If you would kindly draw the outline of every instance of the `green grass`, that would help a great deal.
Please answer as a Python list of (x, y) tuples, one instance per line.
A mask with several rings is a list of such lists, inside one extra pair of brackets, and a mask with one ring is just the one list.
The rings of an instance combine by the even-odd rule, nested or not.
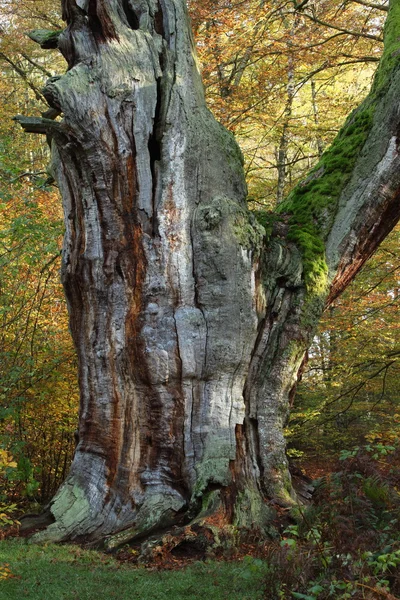
[[(267, 568), (263, 563), (251, 559), (233, 563), (208, 561), (199, 563), (178, 571), (152, 571), (120, 563), (113, 558), (97, 552), (83, 550), (77, 546), (33, 545), (20, 540), (0, 541), (0, 600), (110, 600), (114, 598), (120, 600), (197, 600), (201, 599), (214, 600), (254, 600), (263, 598), (263, 579)], [(9, 564), (9, 569), (15, 577), (1, 580), (2, 568)]]

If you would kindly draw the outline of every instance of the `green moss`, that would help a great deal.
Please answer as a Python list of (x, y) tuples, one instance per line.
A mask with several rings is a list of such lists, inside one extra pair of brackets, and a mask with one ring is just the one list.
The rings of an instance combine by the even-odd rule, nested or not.
[(29, 38), (40, 45), (44, 49), (56, 49), (58, 42), (60, 36), (63, 30), (57, 30), (37, 29), (31, 31), (26, 34)]
[(90, 505), (84, 491), (76, 484), (72, 485), (64, 483), (57, 494), (51, 506), (51, 511), (56, 521), (47, 527), (44, 531), (38, 533), (31, 539), (35, 542), (54, 541), (59, 541), (63, 539), (65, 534), (73, 530), (76, 525), (85, 520), (90, 515)]
[(391, 0), (389, 4), (389, 12), (385, 23), (384, 34), (384, 51), (377, 71), (374, 80), (371, 92), (377, 94), (384, 93), (385, 89), (393, 71), (399, 65), (400, 49), (400, 4), (399, 0)]
[(385, 28), (385, 49), (370, 94), (365, 100), (348, 118), (332, 145), (323, 155), (320, 161), (306, 180), (298, 185), (278, 208), (277, 214), (289, 214), (289, 240), (295, 243), (301, 251), (304, 264), (304, 279), (308, 293), (320, 295), (326, 290), (328, 270), (325, 257), (325, 241), (337, 211), (339, 199), (344, 188), (349, 181), (359, 155), (371, 130), (378, 100), (386, 93), (394, 71), (400, 63), (400, 2), (397, 0), (391, 4)]
[(196, 466), (196, 475), (197, 473), (196, 483), (193, 490), (192, 499), (192, 503), (197, 498), (203, 495), (203, 492), (207, 489), (210, 484), (215, 484), (223, 486), (228, 486), (231, 482), (231, 477), (229, 469), (229, 457), (221, 456), (217, 458), (206, 458)]
[(212, 490), (205, 493), (202, 498), (202, 505), (201, 510), (199, 516), (200, 518), (209, 514), (212, 514), (216, 512), (221, 504), (221, 490)]
[[(252, 250), (256, 253), (260, 251), (265, 237), (265, 230), (255, 217), (253, 213), (249, 212), (245, 206), (241, 206), (235, 201), (228, 197), (215, 196), (209, 204), (203, 204), (197, 211), (197, 227), (204, 232), (209, 231), (215, 235), (215, 229), (220, 237), (224, 235), (230, 236), (232, 231), (239, 244), (247, 250)], [(220, 228), (225, 220), (229, 225), (229, 231), (223, 232), (224, 228)]]
[(271, 524), (275, 517), (275, 513), (268, 504), (265, 503), (257, 488), (248, 487), (238, 494), (235, 503), (235, 509), (233, 525), (239, 529), (244, 528), (250, 530), (258, 527), (264, 534), (274, 536), (275, 533)]
[(373, 102), (368, 98), (348, 119), (341, 131), (327, 152), (325, 152), (317, 166), (313, 170), (307, 180), (296, 187), (285, 201), (278, 207), (277, 212), (290, 214), (288, 239), (296, 244), (301, 251), (303, 257), (305, 282), (308, 290), (316, 294), (323, 293), (326, 287), (328, 271), (325, 258), (325, 246), (324, 242), (329, 231), (338, 206), (338, 201), (343, 189), (350, 179), (355, 163), (371, 129), (374, 109)]
[(256, 219), (253, 214), (237, 208), (237, 214), (235, 219), (233, 228), (236, 239), (238, 240), (241, 246), (248, 250), (257, 250), (261, 249), (262, 240), (265, 238), (265, 229)]
[(170, 526), (174, 521), (176, 514), (184, 507), (184, 502), (180, 496), (165, 492), (156, 492), (146, 497), (136, 517), (136, 521), (133, 526), (115, 534), (110, 535), (103, 543), (108, 550), (112, 550), (134, 539), (150, 533), (154, 530)]
[(274, 212), (268, 212), (261, 210), (253, 210), (252, 213), (259, 224), (264, 228), (266, 238), (268, 241), (272, 234), (274, 224), (282, 218), (282, 217)]
[(234, 134), (217, 121), (215, 122), (220, 134), (220, 143), (219, 147), (224, 149), (229, 162), (230, 166), (238, 170), (242, 177), (243, 175), (244, 156), (237, 142)]

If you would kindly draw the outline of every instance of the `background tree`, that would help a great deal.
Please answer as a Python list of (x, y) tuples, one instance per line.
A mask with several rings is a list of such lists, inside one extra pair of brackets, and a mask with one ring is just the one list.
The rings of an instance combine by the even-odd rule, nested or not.
[(23, 185), (18, 185), (18, 197), (11, 197), (1, 203), (2, 223), (0, 234), (0, 263), (1, 269), (0, 292), (1, 313), (0, 324), (0, 392), (1, 402), (0, 417), (2, 426), (1, 445), (4, 457), (10, 456), (12, 460), (4, 460), (1, 465), (1, 495), (12, 492), (13, 499), (25, 497), (42, 502), (49, 500), (65, 477), (74, 449), (73, 433), (76, 419), (77, 391), (74, 378), (75, 358), (67, 328), (64, 303), (59, 283), (59, 258), (60, 227), (58, 198), (54, 195), (34, 193)]
[(320, 464), (332, 457), (340, 450), (374, 440), (391, 444), (398, 439), (399, 396), (398, 391), (399, 369), (398, 303), (399, 271), (398, 249), (399, 243), (399, 231), (398, 226), (381, 246), (345, 293), (332, 304), (322, 319), (318, 333), (309, 351), (309, 358), (298, 393), (291, 419), (291, 440), (297, 448), (307, 452), (308, 457), (313, 460), (319, 457)]
[(31, 42), (23, 31), (53, 20), (51, 3), (22, 3), (16, 11), (15, 4), (1, 2), (2, 34), (0, 45), (1, 95), (5, 100), (1, 108), (0, 131), (0, 421), (0, 502), (33, 501), (44, 503), (52, 497), (65, 476), (73, 455), (78, 401), (75, 354), (69, 335), (64, 295), (59, 281), (60, 253), (63, 232), (62, 213), (56, 188), (46, 182), (49, 178), (46, 168), (49, 158), (47, 141), (25, 135), (11, 119), (16, 113), (38, 110), (45, 112), (48, 108), (41, 93), (44, 80), (56, 72), (63, 62), (57, 55), (52, 56)]
[(322, 149), (332, 142), (346, 116), (364, 97), (382, 49), (382, 37), (380, 27), (387, 12), (387, 5), (367, 7), (356, 3), (325, 2), (316, 4), (312, 2), (294, 4), (290, 3), (245, 1), (237, 4), (216, 2), (191, 3), (191, 10), (201, 62), (204, 66), (203, 75), (209, 104), (219, 120), (235, 134), (244, 152), (250, 200), (273, 206), (304, 176), (320, 155)]

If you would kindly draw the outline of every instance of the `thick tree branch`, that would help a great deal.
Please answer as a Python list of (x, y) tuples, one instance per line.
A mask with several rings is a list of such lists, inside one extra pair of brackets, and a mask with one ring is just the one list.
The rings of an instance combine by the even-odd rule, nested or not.
[(387, 4), (382, 4), (370, 3), (363, 0), (350, 0), (353, 2), (364, 6), (368, 8), (375, 9), (387, 12), (389, 11), (389, 5)]
[(44, 29), (37, 29), (26, 33), (27, 36), (33, 41), (40, 45), (41, 49), (58, 49), (58, 41), (61, 34), (62, 30), (55, 31)]
[(307, 18), (312, 21), (327, 28), (335, 30), (354, 37), (361, 37), (372, 40), (380, 42), (384, 41), (383, 37), (371, 34), (349, 30), (319, 19), (317, 17), (306, 12), (301, 13)]
[(24, 53), (21, 52), (21, 56), (28, 62), (37, 69), (41, 71), (42, 73), (48, 77), (52, 77), (52, 73), (49, 71), (44, 67), (30, 57)]
[(37, 100), (46, 103), (46, 101), (43, 96), (36, 87), (30, 80), (27, 75), (27, 74), (21, 67), (5, 54), (2, 52), (0, 52), (0, 58), (7, 62), (14, 70), (25, 82), (28, 86), (33, 92)]
[(399, 36), (398, 0), (392, 3), (385, 29), (385, 49), (370, 94), (360, 106), (348, 119), (332, 145), (322, 156), (321, 160), (306, 180), (295, 189), (277, 211), (291, 215), (289, 222), (289, 237), (298, 244), (305, 260), (305, 278), (308, 288), (316, 293), (318, 285), (321, 294), (333, 277), (328, 303), (339, 295), (379, 244), (395, 225), (400, 215), (400, 184), (398, 148), (398, 134), (400, 123), (398, 99), (400, 84), (398, 51), (400, 47)]
[(17, 115), (12, 119), (19, 123), (25, 132), (29, 133), (42, 134), (48, 134), (57, 131), (61, 131), (62, 125), (54, 120), (45, 118), (37, 117), (28, 117), (21, 115)]

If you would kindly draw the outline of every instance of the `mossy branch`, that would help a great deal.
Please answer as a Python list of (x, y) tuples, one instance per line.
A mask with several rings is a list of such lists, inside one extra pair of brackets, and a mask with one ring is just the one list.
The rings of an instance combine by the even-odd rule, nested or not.
[(308, 292), (314, 294), (323, 294), (327, 287), (328, 269), (325, 256), (325, 242), (331, 230), (342, 192), (352, 176), (357, 160), (372, 128), (378, 102), (387, 92), (394, 72), (400, 64), (400, 0), (392, 0), (385, 27), (384, 38), (385, 43), (384, 50), (370, 93), (362, 103), (348, 118), (332, 145), (322, 156), (319, 162), (307, 178), (297, 186), (277, 208), (275, 214), (285, 215), (289, 216), (289, 239), (295, 243), (302, 253), (304, 264), (304, 278)]
[(54, 30), (41, 29), (37, 29), (26, 33), (27, 36), (33, 41), (40, 45), (41, 48), (46, 49), (58, 49), (58, 41), (62, 30), (52, 31)]

